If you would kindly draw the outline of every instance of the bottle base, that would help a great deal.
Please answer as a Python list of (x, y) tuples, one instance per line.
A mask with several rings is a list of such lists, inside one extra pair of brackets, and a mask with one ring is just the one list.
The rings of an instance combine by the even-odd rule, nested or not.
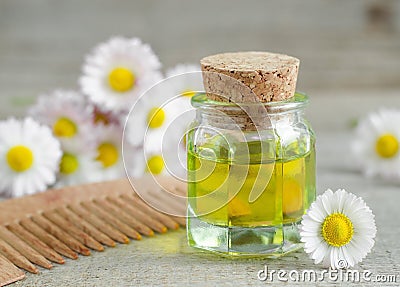
[(282, 225), (253, 227), (223, 226), (213, 225), (202, 220), (197, 217), (188, 217), (187, 228), (187, 233), (189, 246), (217, 253), (222, 256), (235, 258), (264, 257), (276, 258), (304, 247), (300, 241), (299, 230), (298, 226), (299, 222)]

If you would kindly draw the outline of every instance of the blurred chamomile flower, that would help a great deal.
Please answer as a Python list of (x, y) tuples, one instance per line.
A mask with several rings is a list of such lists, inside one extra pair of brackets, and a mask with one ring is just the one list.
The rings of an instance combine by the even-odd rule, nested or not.
[(112, 125), (105, 126), (103, 125), (99, 125), (95, 127), (97, 142), (97, 155), (96, 160), (101, 163), (102, 168), (101, 173), (102, 180), (109, 180), (121, 178), (125, 177), (125, 172), (123, 164), (122, 151), (122, 137), (123, 131), (120, 126)]
[[(143, 176), (147, 174), (158, 175), (163, 174), (167, 174), (164, 157), (162, 153), (162, 150), (157, 148), (157, 144), (148, 144), (141, 148), (135, 149), (129, 157), (124, 151), (124, 157), (127, 169), (128, 175), (135, 178)], [(158, 138), (157, 141), (161, 141)], [(153, 139), (156, 140), (156, 138)]]
[(179, 64), (171, 68), (166, 71), (166, 77), (169, 78), (174, 77), (171, 80), (171, 89), (174, 95), (174, 96), (179, 95), (185, 97), (186, 101), (190, 103), (190, 98), (195, 94), (199, 92), (204, 90), (203, 85), (202, 78), (201, 69), (199, 65), (189, 64)]
[(46, 126), (41, 125), (29, 117), (20, 121), (15, 119), (11, 119), (0, 122), (0, 192), (13, 196), (20, 196), (45, 190), (47, 186), (55, 183), (59, 162), (62, 154), (59, 141), (54, 138), (50, 129)]
[(108, 42), (99, 44), (86, 58), (82, 70), (83, 74), (80, 79), (81, 90), (88, 96), (93, 103), (106, 109), (115, 112), (123, 110), (129, 110), (131, 106), (140, 95), (162, 78), (160, 73), (161, 63), (148, 44), (143, 44), (139, 38), (130, 38), (116, 37), (110, 39)]
[(150, 145), (154, 146), (157, 142), (157, 150), (162, 150), (165, 167), (168, 173), (169, 174), (177, 178), (186, 179), (186, 163), (187, 159), (186, 140), (186, 134), (188, 130), (188, 123), (190, 123), (192, 119), (190, 112), (186, 111), (186, 112), (179, 111), (163, 133), (158, 140), (147, 135), (145, 139), (145, 146)]
[[(128, 176), (136, 178), (147, 174), (158, 175), (162, 174), (165, 175), (182, 176), (182, 172), (177, 172), (185, 169), (180, 167), (179, 158), (176, 153), (176, 148), (174, 140), (177, 135), (166, 137), (162, 131), (146, 134), (146, 135), (142, 146), (132, 146), (127, 139), (124, 139), (124, 148), (123, 146), (124, 162)], [(186, 162), (182, 165), (186, 166)]]
[(167, 78), (167, 82), (170, 87), (171, 97), (175, 98), (174, 104), (180, 106), (180, 111), (175, 120), (175, 128), (180, 130), (180, 135), (178, 139), (184, 150), (186, 142), (180, 140), (183, 139), (188, 127), (186, 126), (195, 118), (195, 110), (191, 104), (191, 97), (197, 93), (204, 91), (202, 79), (201, 69), (199, 65), (189, 64), (179, 64), (174, 67), (167, 70), (166, 74)]
[(365, 119), (360, 120), (356, 128), (355, 136), (352, 145), (352, 150), (361, 169), (368, 176), (381, 176), (390, 179), (400, 179), (400, 125), (400, 111), (392, 109), (382, 109), (377, 112), (371, 113)]
[[(164, 80), (146, 92), (135, 104), (132, 108), (126, 120), (124, 136), (127, 138), (128, 142), (134, 146), (141, 146), (146, 139), (146, 137), (154, 134), (161, 137), (165, 136), (165, 132), (168, 127), (181, 112), (181, 108), (182, 108), (176, 100), (178, 98), (173, 98), (168, 90), (168, 86)], [(168, 134), (168, 136), (176, 136), (173, 134)]]
[(93, 108), (86, 103), (84, 96), (77, 92), (66, 90), (58, 90), (46, 95), (40, 96), (36, 104), (32, 107), (30, 109), (28, 113), (38, 121), (51, 127), (53, 134), (62, 141), (66, 140), (74, 139), (87, 140), (91, 138), (87, 136), (91, 133), (93, 118)]
[(77, 140), (71, 140), (63, 144), (63, 155), (62, 155), (59, 167), (59, 175), (56, 186), (59, 187), (101, 181), (102, 171), (102, 167), (101, 163), (95, 159), (98, 155), (95, 149), (90, 146), (86, 146)]
[(376, 234), (376, 227), (373, 213), (361, 198), (342, 190), (333, 191), (328, 189), (325, 193), (317, 197), (316, 201), (312, 203), (306, 214), (302, 218), (300, 230), (301, 241), (305, 243), (305, 252), (309, 254), (316, 264), (321, 263), (326, 267), (330, 267), (334, 269), (340, 269), (352, 267), (363, 259), (371, 250), (374, 244), (374, 238)]

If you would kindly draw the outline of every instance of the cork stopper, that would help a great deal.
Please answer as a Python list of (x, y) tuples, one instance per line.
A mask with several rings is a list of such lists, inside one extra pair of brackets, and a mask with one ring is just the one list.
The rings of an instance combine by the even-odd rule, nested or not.
[(206, 57), (200, 61), (203, 74), (203, 80), (205, 91), (210, 99), (225, 102), (245, 103), (248, 102), (264, 102), (280, 101), (288, 99), (294, 96), (296, 85), (300, 59), (285, 55), (266, 52), (238, 52), (236, 53), (228, 53), (218, 54)]

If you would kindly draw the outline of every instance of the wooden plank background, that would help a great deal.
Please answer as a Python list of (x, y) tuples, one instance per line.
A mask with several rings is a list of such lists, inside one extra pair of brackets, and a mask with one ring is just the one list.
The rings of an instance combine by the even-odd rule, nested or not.
[(166, 1), (148, 0), (144, 1), (108, 0), (83, 1), (79, 0), (60, 1), (48, 0), (0, 0), (0, 118), (12, 115), (22, 115), (38, 94), (60, 87), (76, 88), (83, 56), (95, 45), (113, 35), (137, 36), (151, 44), (166, 68), (181, 62), (198, 62), (201, 57), (222, 51), (255, 50), (277, 51), (294, 55), (302, 60), (298, 89), (317, 95), (326, 95), (335, 90), (335, 96), (349, 96), (342, 90), (368, 92), (378, 95), (387, 90), (398, 90), (400, 86), (400, 0), (358, 0), (346, 1), (294, 0), (272, 1), (256, 0), (244, 1), (236, 0), (228, 1), (218, 0), (186, 1), (172, 0)]

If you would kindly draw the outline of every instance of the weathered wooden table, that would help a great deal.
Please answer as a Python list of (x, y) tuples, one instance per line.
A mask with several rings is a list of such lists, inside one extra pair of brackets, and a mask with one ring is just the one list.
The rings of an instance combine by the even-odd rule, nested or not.
[[(93, 252), (93, 256), (81, 257), (77, 261), (67, 260), (64, 266), (57, 265), (51, 270), (42, 269), (39, 275), (27, 274), (27, 278), (12, 286), (203, 286), (234, 286), (257, 285), (277, 284), (326, 286), (334, 283), (349, 284), (345, 282), (330, 280), (326, 274), (325, 281), (309, 282), (306, 275), (305, 282), (294, 282), (286, 275), (288, 282), (278, 280), (277, 275), (264, 281), (258, 280), (258, 272), (268, 266), (268, 271), (277, 270), (285, 270), (301, 280), (302, 271), (312, 269), (319, 274), (323, 269), (313, 263), (304, 252), (299, 251), (283, 258), (270, 260), (262, 259), (230, 260), (187, 247), (185, 230), (181, 230), (139, 241), (133, 241), (127, 245), (119, 245), (114, 248), (108, 248), (103, 252)], [(371, 281), (378, 280), (380, 275), (397, 275), (397, 283), (385, 283), (385, 286), (398, 286), (400, 279), (400, 252), (398, 240), (399, 232), (398, 219), (400, 215), (399, 203), (400, 197), (400, 184), (387, 183), (377, 179), (366, 179), (355, 170), (349, 152), (349, 142), (352, 136), (348, 131), (318, 134), (318, 194), (329, 188), (333, 189), (342, 188), (363, 197), (375, 214), (378, 230), (375, 247), (372, 252), (356, 269), (361, 272), (371, 270)], [(361, 279), (355, 286), (364, 286), (369, 284)], [(371, 286), (379, 285), (375, 282)]]

